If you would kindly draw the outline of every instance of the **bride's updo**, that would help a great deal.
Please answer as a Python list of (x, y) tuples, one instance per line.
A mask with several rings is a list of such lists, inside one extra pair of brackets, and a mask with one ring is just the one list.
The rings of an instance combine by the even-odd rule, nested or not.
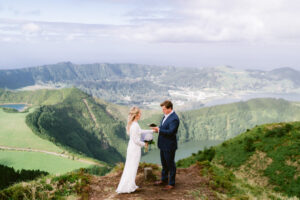
[(141, 112), (139, 108), (135, 106), (133, 106), (130, 110), (129, 114), (128, 115), (128, 119), (126, 128), (127, 134), (128, 136), (130, 133), (130, 127), (132, 123), (136, 118), (139, 113)]

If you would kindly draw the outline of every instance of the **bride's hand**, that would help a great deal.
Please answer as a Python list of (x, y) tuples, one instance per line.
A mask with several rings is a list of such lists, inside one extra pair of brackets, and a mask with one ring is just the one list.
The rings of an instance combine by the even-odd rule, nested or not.
[(160, 132), (159, 131), (159, 128), (157, 127), (152, 127), (152, 130), (156, 133)]

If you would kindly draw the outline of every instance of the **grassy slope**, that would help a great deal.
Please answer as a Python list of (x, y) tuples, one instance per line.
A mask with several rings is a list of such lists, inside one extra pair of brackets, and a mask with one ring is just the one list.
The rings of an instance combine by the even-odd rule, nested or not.
[[(27, 117), (27, 123), (34, 131), (38, 135), (56, 143), (71, 151), (72, 151), (107, 162), (113, 163), (122, 160), (126, 150), (125, 132), (123, 123), (110, 115), (106, 110), (105, 105), (98, 103), (96, 103), (92, 97), (81, 91), (79, 89), (73, 88), (69, 94), (64, 100), (56, 104), (52, 105), (43, 106)], [(93, 114), (89, 112), (88, 106)], [(87, 101), (87, 105), (83, 102)]]
[(42, 153), (36, 152), (28, 152), (8, 151), (0, 151), (0, 163), (7, 166), (12, 167), (17, 170), (26, 169), (32, 169), (37, 170), (37, 169), (41, 170), (46, 171), (52, 174), (57, 174), (57, 173), (61, 174), (77, 169), (82, 168), (86, 168), (92, 166), (89, 164), (83, 163), (78, 161), (57, 156)]
[[(28, 148), (43, 150), (60, 153), (64, 151), (62, 149), (51, 142), (46, 140), (42, 139), (33, 133), (31, 129), (26, 125), (25, 120), (27, 113), (10, 113), (4, 112), (1, 108), (0, 111), (0, 145), (3, 146), (13, 147)], [(34, 108), (29, 111), (33, 112)]]
[(71, 88), (64, 88), (66, 89), (56, 90), (50, 90), (46, 89), (29, 91), (12, 91), (0, 89), (0, 103), (24, 103), (36, 105), (52, 105), (62, 101), (68, 96), (69, 96), (73, 89)]
[[(51, 130), (46, 133), (49, 134), (58, 136), (60, 134), (65, 136), (64, 141), (60, 140), (61, 145), (57, 144), (65, 149), (65, 147), (70, 147), (70, 143), (77, 143), (76, 145), (84, 149), (74, 149), (76, 153), (80, 152), (91, 157), (106, 161), (113, 162), (123, 160), (122, 155), (125, 156), (127, 143), (125, 131), (123, 129), (124, 126), (117, 114), (113, 112), (110, 115), (108, 105), (103, 102), (96, 103), (95, 99), (75, 88), (66, 88), (59, 90), (46, 90), (24, 91), (8, 91), (0, 89), (0, 103), (23, 103), (32, 104), (38, 106), (43, 105), (57, 112), (53, 114), (57, 130)], [(86, 99), (89, 106), (92, 111), (99, 126), (95, 128), (95, 123), (82, 99)], [(30, 146), (30, 143), (39, 144), (39, 142), (33, 142), (29, 141), (27, 145), (17, 140), (21, 137), (14, 137), (14, 143), (20, 145)], [(3, 142), (4, 144), (11, 143), (10, 137), (6, 137), (6, 141)], [(41, 146), (45, 146), (46, 149), (51, 150), (44, 144), (45, 140), (41, 140)], [(19, 129), (14, 127), (13, 129), (18, 129), (14, 132), (19, 132), (22, 128), (29, 129), (24, 126)], [(93, 152), (89, 151), (90, 148), (94, 148)], [(42, 127), (46, 130), (50, 127)], [(70, 142), (66, 146), (65, 142)], [(47, 117), (45, 114), (43, 120)], [(47, 122), (46, 122), (43, 124), (47, 126)], [(66, 149), (70, 151), (72, 149), (68, 148)], [(60, 151), (60, 149), (56, 149), (56, 151)], [(31, 136), (27, 139), (30, 140)]]
[(275, 99), (267, 98), (265, 99), (255, 99), (244, 102), (235, 103), (203, 108), (204, 109), (190, 111), (183, 113), (182, 118), (184, 122), (182, 127), (187, 131), (183, 131), (179, 138), (183, 141), (186, 137), (190, 140), (221, 139), (225, 140), (233, 137), (256, 125), (268, 123), (294, 121), (300, 120), (300, 107), (291, 102), (286, 101), (282, 99)]
[[(38, 107), (35, 106), (30, 109), (29, 113), (8, 113), (0, 109), (0, 145), (9, 147), (28, 148), (60, 153), (64, 152), (64, 154), (71, 154), (66, 152), (66, 149), (61, 146), (58, 146), (48, 140), (43, 139), (32, 132), (32, 130), (26, 125), (25, 120), (26, 116), (34, 111)], [(22, 155), (27, 158), (27, 163), (24, 163), (23, 169), (39, 169), (51, 172), (52, 173), (62, 173), (82, 167), (86, 167), (90, 165), (78, 161), (46, 154), (34, 152), (19, 152), (15, 151), (11, 152), (7, 151), (1, 151), (1, 163), (18, 169), (22, 169)], [(47, 105), (56, 104), (69, 96), (74, 89), (67, 88), (69, 89), (57, 90), (43, 90), (20, 92), (0, 91), (0, 99), (1, 103), (18, 103), (22, 102), (37, 105), (42, 104)], [(49, 158), (49, 166), (46, 162), (40, 163), (41, 159), (44, 160)], [(81, 155), (77, 155), (74, 151), (70, 153), (76, 157), (85, 157)], [(13, 155), (10, 157), (5, 155)]]
[(10, 187), (0, 191), (0, 199), (80, 199), (87, 199), (88, 191), (88, 187), (89, 179), (90, 175), (85, 173), (84, 173), (83, 169), (79, 171), (73, 172), (68, 173), (58, 176), (49, 175), (30, 182), (14, 184), (14, 185)]
[(217, 147), (195, 154), (190, 157), (177, 162), (178, 166), (186, 167), (187, 166), (198, 161), (204, 160), (208, 157), (210, 151), (215, 151), (215, 155), (213, 159), (213, 163), (220, 164), (231, 170), (238, 176), (244, 178), (250, 182), (275, 191), (284, 193), (289, 196), (295, 196), (300, 197), (300, 159), (299, 155), (300, 149), (300, 122), (293, 122), (289, 123), (277, 123), (258, 126), (236, 137), (226, 141)]
[[(275, 145), (279, 150), (282, 145), (290, 150), (275, 151), (276, 154), (283, 155), (281, 152), (288, 153), (288, 156), (296, 156), (294, 162), (299, 158), (298, 151), (294, 151), (294, 146), (298, 147), (299, 137), (300, 122), (294, 122), (289, 125), (283, 124), (275, 124), (258, 126), (232, 139), (227, 141), (221, 145), (211, 149), (205, 150), (205, 153), (201, 152), (183, 160), (185, 162), (192, 161), (188, 165), (195, 164), (200, 167), (199, 173), (202, 179), (209, 181), (203, 182), (210, 191), (202, 192), (203, 186), (199, 186), (199, 189), (195, 188), (189, 192), (196, 199), (204, 199), (209, 198), (204, 194), (212, 193), (221, 199), (270, 199), (274, 200), (285, 199), (289, 199), (286, 195), (275, 191), (270, 187), (261, 187), (235, 175), (238, 167), (245, 163), (244, 157), (249, 158), (258, 150), (267, 150), (272, 154), (274, 147), (271, 141), (285, 141), (284, 145), (278, 142)], [(70, 173), (57, 177), (46, 177), (25, 185), (18, 184), (0, 192), (0, 197), (5, 196), (11, 196), (19, 194), (21, 196), (25, 194), (28, 196), (33, 195), (33, 188), (39, 188), (40, 193), (37, 195), (53, 195), (57, 198), (61, 195), (65, 198), (73, 194), (81, 195), (88, 195), (82, 187), (89, 186), (91, 178), (87, 174), (81, 173)], [(237, 156), (232, 156), (237, 152), (248, 152), (250, 155), (240, 154), (236, 153)], [(244, 142), (251, 138), (256, 138), (257, 141), (253, 140), (253, 143)], [(232, 158), (236, 160), (234, 163), (241, 163), (233, 167)], [(79, 185), (81, 180), (84, 180), (83, 185)], [(57, 188), (59, 182), (62, 186)], [(75, 184), (75, 188), (69, 186)], [(201, 160), (201, 157), (207, 157)], [(212, 162), (207, 161), (213, 159)], [(54, 190), (58, 192), (50, 192)], [(117, 165), (116, 169), (120, 168)], [(253, 150), (252, 145), (255, 147)], [(147, 188), (143, 190), (149, 190)], [(287, 192), (286, 190), (281, 192)], [(110, 175), (108, 178), (111, 179)], [(267, 145), (262, 144), (267, 143)]]
[[(233, 139), (225, 142), (224, 144), (219, 146), (216, 155), (216, 160), (220, 160), (222, 164), (229, 167), (238, 168), (241, 172), (250, 173), (250, 170), (252, 163), (263, 161), (265, 165), (260, 168), (257, 165), (258, 174), (267, 177), (267, 181), (266, 185), (272, 185), (276, 191), (285, 192), (286, 194), (300, 197), (300, 122), (295, 122), (291, 123), (268, 124), (260, 126), (240, 135)], [(250, 176), (249, 179), (254, 178)]]
[[(47, 140), (41, 138), (32, 132), (32, 130), (27, 126), (25, 122), (25, 118), (28, 113), (7, 113), (0, 109), (0, 146), (14, 147), (23, 148), (28, 148), (47, 151), (60, 153), (64, 152), (65, 155), (70, 154), (70, 153), (66, 153), (64, 149)], [(78, 161), (56, 156), (43, 153), (33, 152), (28, 152), (12, 151), (2, 150), (0, 153), (0, 163), (18, 169), (38, 169), (46, 171), (52, 173), (62, 173), (83, 167), (87, 167), (91, 165), (84, 163)], [(74, 155), (77, 157), (83, 157), (78, 155), (71, 153)], [(30, 109), (30, 113), (35, 109)]]

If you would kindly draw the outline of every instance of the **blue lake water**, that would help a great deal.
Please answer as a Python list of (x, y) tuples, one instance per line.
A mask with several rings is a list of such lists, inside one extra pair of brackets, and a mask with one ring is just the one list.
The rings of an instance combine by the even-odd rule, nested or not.
[(7, 104), (5, 105), (0, 105), (0, 107), (3, 107), (17, 109), (19, 111), (23, 110), (25, 108), (26, 104)]
[[(196, 153), (200, 150), (203, 150), (206, 146), (208, 149), (208, 147), (217, 145), (223, 142), (224, 141), (218, 140), (213, 140), (209, 141), (190, 141), (183, 144), (178, 144), (178, 148), (176, 152), (175, 159), (175, 161), (191, 156), (192, 153)], [(142, 156), (141, 161), (142, 162), (152, 163), (161, 164), (160, 157), (160, 153), (159, 149), (155, 149), (148, 152), (148, 153)]]

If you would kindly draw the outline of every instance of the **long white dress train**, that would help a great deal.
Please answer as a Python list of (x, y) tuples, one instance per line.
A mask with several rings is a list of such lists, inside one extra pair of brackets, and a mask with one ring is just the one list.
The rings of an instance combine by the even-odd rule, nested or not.
[(135, 191), (138, 187), (135, 182), (136, 175), (140, 160), (141, 154), (141, 147), (145, 146), (144, 142), (140, 141), (141, 137), (141, 134), (149, 134), (154, 132), (151, 130), (142, 130), (137, 122), (133, 122), (130, 128), (130, 138), (127, 149), (126, 161), (120, 182), (116, 191), (118, 193), (130, 193)]

